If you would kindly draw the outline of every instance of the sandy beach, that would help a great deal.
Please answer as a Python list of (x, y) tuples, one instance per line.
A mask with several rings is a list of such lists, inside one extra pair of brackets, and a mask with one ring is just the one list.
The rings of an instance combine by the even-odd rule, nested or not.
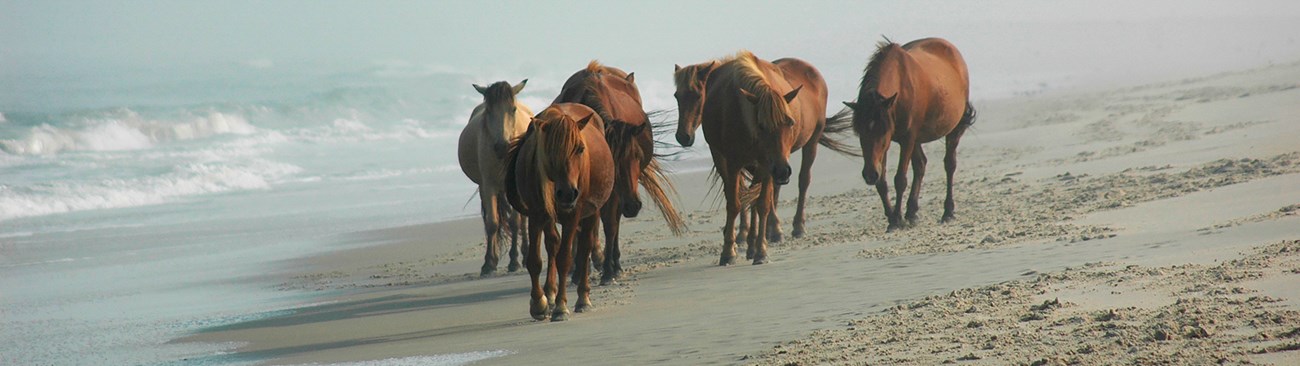
[[(319, 303), (283, 314), (209, 329), (173, 342), (247, 342), (227, 358), (277, 364), (330, 363), (377, 360), (418, 362), (429, 355), (466, 354), (477, 364), (1029, 364), (1300, 364), (1300, 182), (1300, 62), (1109, 90), (1070, 91), (975, 102), (981, 117), (962, 142), (956, 190), (957, 222), (939, 225), (943, 193), (941, 163), (929, 166), (918, 227), (887, 233), (878, 197), (860, 179), (861, 161), (827, 152), (815, 164), (806, 237), (773, 244), (769, 264), (717, 267), (723, 217), (704, 171), (674, 175), (690, 232), (674, 238), (654, 211), (623, 222), (626, 276), (615, 285), (593, 288), (595, 310), (559, 323), (533, 321), (528, 314), (528, 282), (525, 271), (478, 279), (483, 242), (477, 218), (348, 234), (337, 241), (357, 248), (283, 263), (291, 273), (275, 280), (278, 290), (314, 297)], [(779, 210), (788, 233), (795, 187), (787, 185)], [(932, 144), (929, 156), (941, 156), (941, 144)]]

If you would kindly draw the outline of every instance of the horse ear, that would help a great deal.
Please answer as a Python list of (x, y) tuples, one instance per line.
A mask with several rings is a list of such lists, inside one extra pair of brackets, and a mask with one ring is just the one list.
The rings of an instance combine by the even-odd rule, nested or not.
[(595, 114), (596, 113), (592, 113), (581, 119), (577, 121), (578, 129), (580, 130), (584, 128), (590, 121)]
[(790, 92), (783, 96), (787, 104), (793, 101), (800, 91), (802, 89), (803, 85), (799, 85), (801, 86), (797, 87)]
[(852, 110), (857, 110), (858, 104), (853, 102), (843, 101), (842, 103), (847, 107), (851, 109)]
[(626, 78), (626, 80), (630, 83), (634, 83), (634, 74), (636, 73), (632, 72), (634, 73), (629, 73)]
[(676, 73), (680, 72), (682, 68), (677, 64), (674, 64), (674, 73)]
[(752, 103), (753, 103), (757, 104), (759, 101), (757, 96), (744, 89), (745, 88), (742, 88), (738, 89), (740, 93)]
[(528, 81), (528, 79), (523, 79), (521, 82), (512, 87), (512, 93), (516, 95), (520, 93), (523, 89)]
[(477, 84), (472, 84), (474, 88), (475, 88), (477, 92), (483, 95), (486, 95), (487, 88), (483, 86), (481, 86)]

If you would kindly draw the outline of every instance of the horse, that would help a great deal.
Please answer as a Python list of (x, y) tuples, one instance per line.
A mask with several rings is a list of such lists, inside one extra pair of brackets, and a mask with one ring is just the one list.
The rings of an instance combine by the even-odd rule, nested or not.
[(494, 83), (486, 87), (475, 84), (474, 88), (483, 96), (484, 101), (474, 109), (469, 120), (459, 137), (458, 156), (460, 166), (465, 175), (478, 186), (482, 217), (486, 236), (486, 251), (480, 275), (486, 277), (497, 270), (500, 242), (506, 234), (511, 238), (509, 272), (516, 272), (520, 266), (518, 259), (520, 241), (519, 237), (524, 227), (524, 218), (512, 210), (504, 201), (504, 182), (503, 167), (509, 142), (517, 138), (527, 130), (532, 113), (528, 107), (516, 100), (516, 95), (526, 86), (526, 79), (513, 86), (504, 81)]
[[(802, 237), (805, 231), (805, 206), (807, 190), (811, 182), (811, 168), (816, 158), (818, 145), (852, 156), (860, 155), (852, 147), (832, 138), (851, 129), (851, 116), (847, 110), (830, 117), (825, 116), (828, 95), (825, 81), (818, 70), (807, 62), (794, 58), (782, 58), (772, 62), (789, 84), (805, 86), (791, 104), (798, 113), (794, 116), (796, 134), (791, 153), (802, 149), (802, 155), (799, 182), (799, 196), (791, 235), (796, 238)], [(684, 148), (694, 144), (694, 133), (701, 123), (702, 108), (707, 95), (707, 86), (710, 75), (720, 66), (719, 60), (682, 67), (674, 64), (674, 81), (677, 89), (674, 95), (678, 103), (679, 119), (676, 139)], [(783, 239), (779, 219), (773, 210), (768, 218), (767, 240), (778, 242)], [(744, 214), (740, 218), (740, 232), (737, 236), (737, 242), (747, 242), (752, 235), (746, 233), (749, 221)], [(774, 202), (779, 199), (779, 186), (773, 193)]]
[[(743, 50), (720, 64), (711, 74), (706, 83), (707, 88), (701, 111), (701, 128), (709, 145), (715, 169), (723, 185), (727, 218), (723, 231), (723, 247), (719, 262), (722, 266), (733, 264), (735, 256), (735, 220), (741, 209), (743, 171), (748, 171), (758, 188), (756, 207), (759, 213), (755, 225), (759, 233), (765, 229), (773, 207), (773, 186), (779, 184), (788, 184), (792, 171), (788, 159), (799, 133), (795, 118), (801, 115), (803, 106), (792, 103), (804, 88), (817, 88), (804, 85), (792, 87), (778, 67)], [(761, 234), (757, 240), (751, 239), (751, 258), (756, 266), (767, 262), (767, 242)]]
[(601, 262), (601, 285), (613, 284), (622, 274), (619, 232), (621, 217), (633, 218), (637, 216), (643, 205), (638, 193), (638, 184), (643, 187), (660, 212), (674, 235), (683, 234), (686, 226), (668, 195), (675, 190), (667, 179), (654, 151), (653, 130), (647, 114), (643, 109), (641, 96), (635, 84), (635, 75), (614, 67), (603, 65), (593, 59), (584, 69), (576, 72), (568, 78), (553, 103), (577, 103), (592, 107), (605, 123), (605, 136), (614, 158), (616, 169), (614, 192), (600, 212), (606, 240), (603, 257), (598, 249), (593, 251), (593, 261)]
[[(534, 319), (545, 320), (548, 310), (552, 321), (562, 321), (568, 318), (565, 277), (577, 258), (576, 270), (578, 274), (577, 299), (574, 311), (581, 313), (592, 309), (588, 276), (590, 251), (596, 245), (600, 211), (614, 190), (615, 170), (613, 158), (604, 136), (605, 123), (595, 111), (581, 104), (561, 103), (551, 105), (536, 116), (523, 136), (511, 144), (507, 155), (506, 188), (508, 200), (514, 208), (528, 216), (528, 250), (525, 261), (532, 282), (530, 312)], [(548, 255), (548, 269), (544, 290), (540, 282), (542, 238)], [(563, 228), (557, 233), (556, 224)]]
[[(947, 192), (941, 224), (954, 220), (953, 179), (957, 165), (956, 152), (963, 133), (975, 122), (976, 112), (969, 99), (969, 79), (967, 67), (959, 51), (948, 41), (938, 38), (926, 38), (913, 41), (901, 46), (887, 39), (877, 44), (877, 49), (869, 61), (860, 85), (856, 102), (844, 102), (853, 112), (853, 129), (859, 137), (864, 160), (862, 176), (866, 184), (875, 186), (883, 204), (888, 221), (887, 231), (915, 225), (918, 200), (927, 161), (921, 145), (945, 137), (946, 150), (944, 160), (947, 177)], [(898, 166), (894, 181), (896, 188), (896, 203), (891, 207), (885, 175), (885, 158), (891, 141), (898, 143), (900, 149)], [(914, 174), (905, 217), (900, 215), (909, 161)]]

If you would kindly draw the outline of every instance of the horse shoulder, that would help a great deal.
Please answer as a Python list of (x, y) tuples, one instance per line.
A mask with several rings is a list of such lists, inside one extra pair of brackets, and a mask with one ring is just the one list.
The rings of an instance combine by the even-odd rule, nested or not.
[(612, 152), (606, 141), (603, 129), (592, 123), (582, 130), (584, 142), (586, 146), (586, 159), (588, 159), (588, 186), (586, 190), (590, 193), (587, 200), (597, 209), (603, 205), (612, 194), (616, 171)]

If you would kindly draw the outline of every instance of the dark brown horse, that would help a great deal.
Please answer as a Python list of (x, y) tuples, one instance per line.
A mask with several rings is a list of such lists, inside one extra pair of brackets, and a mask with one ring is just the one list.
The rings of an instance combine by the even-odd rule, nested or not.
[(602, 209), (601, 218), (606, 238), (603, 258), (598, 254), (593, 256), (594, 260), (601, 261), (602, 285), (613, 283), (622, 274), (619, 235), (621, 217), (636, 218), (643, 205), (638, 193), (638, 185), (644, 188), (667, 222), (672, 232), (678, 235), (685, 231), (685, 224), (668, 196), (674, 189), (664, 174), (654, 152), (653, 133), (649, 119), (642, 106), (642, 100), (634, 81), (634, 75), (617, 68), (591, 61), (586, 68), (575, 73), (566, 82), (554, 103), (579, 103), (594, 109), (606, 124), (605, 136), (612, 153), (616, 168), (614, 193)]
[[(722, 182), (727, 214), (720, 265), (734, 264), (735, 252), (735, 220), (741, 209), (742, 171), (748, 170), (759, 188), (756, 205), (758, 212), (755, 225), (758, 232), (764, 232), (773, 206), (774, 185), (788, 183), (792, 170), (789, 164), (789, 155), (799, 134), (795, 119), (802, 113), (791, 104), (805, 86), (791, 86), (777, 66), (758, 58), (748, 51), (743, 51), (722, 63), (709, 77), (701, 118), (705, 137), (709, 145), (715, 168)], [(758, 239), (751, 238), (753, 264), (762, 264), (767, 262), (766, 238), (760, 234)]]
[[(568, 315), (565, 274), (575, 265), (579, 274), (576, 312), (584, 312), (591, 308), (588, 274), (590, 251), (596, 244), (600, 208), (604, 206), (613, 191), (615, 169), (610, 151), (605, 141), (603, 120), (593, 110), (580, 104), (562, 103), (552, 105), (537, 115), (525, 135), (512, 144), (508, 156), (506, 181), (508, 198), (512, 206), (529, 217), (528, 233), (529, 245), (525, 263), (532, 281), (530, 313), (536, 320), (546, 319), (548, 310), (553, 321), (567, 320)], [(548, 268), (544, 290), (540, 283), (542, 238), (544, 234), (548, 258)], [(556, 224), (562, 228), (557, 234)]]
[[(793, 58), (784, 58), (771, 62), (778, 68), (788, 84), (802, 86), (796, 98), (790, 102), (795, 115), (795, 139), (791, 150), (802, 150), (801, 168), (799, 178), (799, 198), (793, 222), (793, 237), (798, 238), (804, 234), (805, 216), (804, 211), (807, 191), (811, 182), (811, 169), (817, 155), (818, 145), (824, 146), (838, 152), (854, 156), (860, 155), (854, 148), (836, 140), (832, 136), (847, 132), (851, 127), (851, 116), (846, 111), (829, 118), (825, 115), (827, 103), (827, 88), (824, 80), (816, 68), (804, 61)], [(700, 126), (702, 110), (706, 96), (708, 77), (721, 65), (717, 60), (685, 67), (675, 66), (674, 78), (677, 89), (675, 96), (678, 102), (679, 118), (677, 137), (679, 143), (687, 147), (693, 145), (695, 129)], [(768, 241), (780, 241), (782, 236), (779, 219), (773, 210), (768, 218), (769, 222), (767, 229)], [(740, 218), (740, 231), (737, 235), (737, 242), (747, 242), (750, 235), (746, 230), (750, 221), (743, 214)], [(779, 186), (773, 192), (773, 202), (779, 199)]]
[[(942, 138), (946, 138), (945, 168), (947, 176), (947, 194), (941, 223), (953, 220), (953, 178), (956, 167), (957, 146), (963, 134), (974, 122), (976, 113), (969, 100), (969, 80), (967, 68), (961, 55), (952, 44), (940, 38), (924, 38), (900, 46), (887, 40), (881, 42), (868, 64), (860, 86), (857, 102), (844, 102), (854, 111), (853, 126), (859, 137), (864, 157), (863, 178), (868, 185), (875, 185), (889, 221), (888, 231), (915, 224), (918, 200), (927, 161), (921, 144)], [(900, 146), (898, 169), (894, 178), (897, 198), (894, 206), (890, 204), (885, 176), (885, 159), (891, 140)], [(915, 171), (905, 217), (900, 214), (909, 161)]]

